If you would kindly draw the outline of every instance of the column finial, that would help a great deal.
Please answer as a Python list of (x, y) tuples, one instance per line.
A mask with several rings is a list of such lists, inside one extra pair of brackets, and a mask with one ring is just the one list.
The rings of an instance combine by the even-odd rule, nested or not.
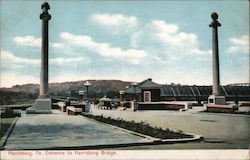
[(43, 21), (47, 21), (51, 19), (51, 15), (48, 13), (48, 11), (50, 8), (50, 7), (48, 3), (49, 2), (44, 2), (41, 6), (41, 8), (43, 11), (44, 12), (40, 14), (40, 19), (45, 20)]
[(50, 8), (49, 4), (47, 3), (49, 2), (44, 2), (41, 6), (41, 10), (42, 8), (44, 12), (47, 12)]
[(219, 16), (218, 15), (216, 12), (214, 12), (211, 14), (211, 18), (214, 19), (212, 21), (209, 25), (209, 27), (213, 27), (214, 28), (222, 26), (221, 25), (217, 20)]

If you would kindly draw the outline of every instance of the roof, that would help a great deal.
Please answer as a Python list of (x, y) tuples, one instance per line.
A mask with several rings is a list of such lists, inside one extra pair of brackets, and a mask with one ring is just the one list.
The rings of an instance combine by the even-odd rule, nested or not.
[(161, 85), (154, 82), (153, 82), (151, 78), (149, 78), (145, 80), (138, 84), (138, 86), (136, 86), (136, 88), (133, 86), (132, 85), (130, 86), (129, 87), (125, 92), (130, 94), (131, 93), (135, 93), (136, 90), (136, 93), (141, 93), (141, 89), (146, 89), (144, 88), (151, 89), (157, 88), (160, 89), (161, 87)]
[[(207, 96), (212, 94), (212, 86), (197, 86), (179, 85), (162, 85), (161, 90), (161, 96)], [(228, 96), (245, 96), (250, 95), (250, 86), (221, 86), (220, 89), (221, 95)]]
[[(212, 86), (205, 86), (185, 85), (173, 85), (175, 84), (169, 85), (161, 85), (156, 83), (151, 80), (153, 79), (147, 79), (138, 84), (138, 86), (136, 88), (136, 92), (137, 94), (141, 93), (141, 90), (146, 88), (147, 89), (160, 89), (161, 95), (162, 96), (208, 96), (212, 94)], [(227, 86), (222, 86), (220, 87), (221, 95), (230, 96), (246, 96), (250, 95), (250, 86), (246, 85), (225, 85)], [(135, 92), (135, 88), (132, 86), (130, 86), (125, 92), (128, 94), (134, 94)]]

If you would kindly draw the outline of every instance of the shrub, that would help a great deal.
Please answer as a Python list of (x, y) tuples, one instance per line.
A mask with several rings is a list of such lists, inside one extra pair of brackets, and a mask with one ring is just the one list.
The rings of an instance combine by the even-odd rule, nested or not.
[(147, 122), (142, 121), (138, 123), (136, 123), (133, 121), (126, 121), (122, 119), (113, 119), (110, 117), (106, 118), (102, 116), (96, 116), (88, 114), (84, 114), (83, 116), (94, 119), (98, 121), (106, 123), (112, 125), (129, 130), (139, 133), (157, 138), (166, 139), (172, 139), (185, 138), (189, 138), (193, 137), (192, 135), (188, 135), (183, 132), (184, 131), (178, 130), (177, 132), (167, 129), (169, 128), (164, 129), (150, 126)]

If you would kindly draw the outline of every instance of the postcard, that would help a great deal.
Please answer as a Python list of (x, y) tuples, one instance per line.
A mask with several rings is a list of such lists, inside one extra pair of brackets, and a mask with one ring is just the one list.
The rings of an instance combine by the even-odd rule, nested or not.
[(0, 86), (0, 116), (0, 158), (4, 160), (38, 159), (42, 160), (97, 159), (126, 160), (205, 159), (219, 159), (223, 160), (232, 159), (249, 159), (250, 135), (250, 65), (249, 42), (249, 1), (245, 0), (240, 1), (234, 0), (229, 1), (177, 0), (129, 0), (125, 1), (119, 0), (94, 1), (86, 0), (31, 0), (27, 1), (15, 0), (1, 0), (0, 5), (0, 47), (1, 51)]

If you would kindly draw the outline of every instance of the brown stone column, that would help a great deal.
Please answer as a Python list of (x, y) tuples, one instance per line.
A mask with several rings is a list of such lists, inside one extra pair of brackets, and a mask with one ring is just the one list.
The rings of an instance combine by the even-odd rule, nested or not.
[(41, 21), (42, 19), (42, 40), (41, 59), (41, 63), (40, 82), (40, 94), (34, 105), (26, 110), (26, 113), (29, 114), (43, 114), (52, 113), (51, 106), (52, 108), (52, 102), (50, 98), (48, 96), (48, 53), (49, 49), (48, 22), (51, 18), (51, 15), (48, 14), (48, 11), (50, 8), (49, 4), (46, 2), (42, 4), (41, 8), (43, 9), (43, 13), (40, 16)]
[(214, 105), (222, 105), (226, 104), (225, 97), (226, 96), (222, 96), (220, 90), (220, 79), (219, 60), (219, 56), (218, 37), (218, 27), (222, 26), (221, 25), (217, 20), (218, 18), (218, 14), (214, 12), (214, 13), (211, 14), (212, 20), (212, 21), (209, 26), (210, 27), (212, 27), (212, 62), (213, 80), (212, 91), (212, 95), (210, 95), (208, 99), (208, 103)]
[(209, 27), (212, 27), (212, 62), (213, 70), (212, 68), (213, 74), (213, 79), (212, 94), (215, 95), (220, 95), (220, 79), (219, 62), (219, 56), (218, 39), (218, 30), (216, 29), (222, 25), (217, 21), (218, 17), (218, 14), (214, 12), (211, 16), (213, 20), (210, 24)]
[(51, 16), (48, 12), (48, 11), (50, 8), (49, 4), (46, 2), (44, 3), (43, 3), (41, 8), (43, 9), (43, 13), (40, 16), (41, 21), (42, 19), (42, 41), (41, 58), (41, 64), (40, 81), (40, 93), (39, 98), (41, 99), (48, 98), (48, 54), (49, 44), (49, 40), (48, 31), (49, 33), (48, 26), (48, 22), (51, 18)]

